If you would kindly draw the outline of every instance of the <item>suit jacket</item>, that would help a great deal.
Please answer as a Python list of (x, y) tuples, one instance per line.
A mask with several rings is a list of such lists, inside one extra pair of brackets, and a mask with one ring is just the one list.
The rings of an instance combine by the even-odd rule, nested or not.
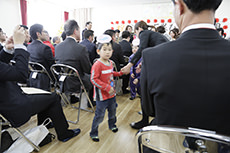
[(145, 48), (152, 47), (153, 47), (160, 44), (168, 41), (168, 39), (159, 33), (152, 31), (148, 30), (145, 30), (141, 31), (139, 35), (140, 43), (139, 48), (135, 54), (131, 61), (131, 63), (136, 64), (142, 56), (142, 52)]
[(98, 57), (96, 50), (96, 48), (95, 44), (91, 42), (87, 39), (84, 39), (80, 44), (86, 47), (88, 51), (89, 54), (89, 58), (92, 65), (94, 60), (97, 56)]
[(130, 42), (126, 41), (127, 40), (123, 40), (118, 44), (120, 44), (123, 54), (124, 55), (128, 57), (131, 55), (132, 55), (132, 48)]
[[(43, 65), (46, 69), (52, 78), (51, 70), (50, 72), (50, 67), (55, 63), (54, 56), (53, 58), (52, 52), (50, 47), (42, 43), (41, 41), (37, 40), (33, 40), (33, 42), (32, 43), (28, 45), (27, 50), (29, 51), (30, 55), (30, 61), (39, 63)], [(50, 80), (47, 75), (43, 74), (38, 74), (36, 79), (33, 79), (30, 75), (30, 84), (31, 86), (46, 90), (49, 90), (50, 88)]]
[(13, 57), (13, 55), (7, 53), (2, 50), (0, 53), (0, 107), (0, 113), (13, 123), (13, 126), (20, 126), (29, 120), (29, 119), (32, 114), (28, 111), (24, 111), (27, 110), (32, 110), (32, 106), (27, 104), (29, 104), (28, 99), (23, 93), (19, 86), (18, 86), (16, 82), (20, 81), (24, 81), (27, 79), (28, 75), (28, 65), (29, 53), (25, 51), (22, 49), (16, 49), (14, 55), (14, 59), (17, 63), (13, 66), (12, 66), (8, 64)]
[(114, 61), (116, 65), (118, 71), (120, 71), (121, 67), (120, 65), (124, 65), (125, 63), (122, 50), (121, 51), (121, 46), (115, 42), (114, 41), (112, 45), (113, 49), (113, 53), (110, 59)]
[(141, 76), (141, 93), (143, 102), (142, 106), (147, 115), (155, 116), (156, 125), (174, 125), (179, 126), (199, 128), (216, 131), (223, 134), (230, 135), (230, 110), (229, 112), (230, 104), (230, 43), (226, 40), (222, 39), (216, 31), (211, 29), (193, 29), (183, 33), (178, 40), (167, 43), (151, 48), (144, 50), (143, 55), (143, 60)]
[[(89, 58), (88, 52), (85, 46), (83, 46), (79, 44), (73, 39), (68, 37), (68, 38), (65, 39), (65, 41), (57, 45), (55, 49), (55, 57), (56, 63), (66, 64), (71, 66), (77, 69), (82, 79), (85, 75), (85, 73), (90, 74), (91, 66), (91, 64)], [(79, 89), (79, 81), (74, 78), (70, 78), (66, 80), (65, 87), (66, 90), (74, 92), (75, 91)], [(89, 82), (91, 81), (89, 80), (88, 80)]]

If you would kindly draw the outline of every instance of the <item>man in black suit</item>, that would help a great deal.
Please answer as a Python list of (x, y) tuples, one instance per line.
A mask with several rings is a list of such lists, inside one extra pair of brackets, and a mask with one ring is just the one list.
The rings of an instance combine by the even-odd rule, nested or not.
[[(82, 32), (82, 40), (86, 39), (84, 36), (85, 31), (87, 30), (91, 30), (92, 28), (92, 23), (93, 22), (90, 21), (86, 22), (85, 27), (85, 28)], [(80, 38), (79, 39), (80, 41)]]
[[(122, 41), (119, 42), (119, 46), (120, 45), (122, 50), (123, 56), (130, 57), (132, 53), (132, 49), (131, 45), (129, 41), (130, 41), (130, 37), (131, 35), (129, 31), (123, 31), (122, 34)], [(128, 73), (127, 75), (123, 75), (122, 78), (122, 89), (123, 93), (128, 93), (127, 90), (128, 85), (129, 87), (129, 80), (130, 76)], [(125, 65), (128, 64), (128, 61), (125, 61)]]
[[(52, 76), (50, 69), (51, 65), (53, 65), (55, 62), (54, 58), (52, 54), (51, 48), (43, 43), (46, 39), (46, 34), (42, 25), (40, 24), (35, 24), (31, 26), (29, 31), (31, 36), (33, 40), (32, 42), (27, 48), (30, 54), (30, 61), (39, 63), (43, 65), (51, 76)], [(30, 76), (29, 82), (30, 80), (30, 86), (36, 87), (41, 89), (49, 91), (50, 89), (50, 81), (49, 77), (45, 74), (38, 74), (35, 79), (32, 73)]]
[(86, 47), (88, 51), (89, 55), (89, 58), (92, 65), (94, 60), (97, 56), (98, 58), (98, 55), (96, 51), (96, 46), (93, 42), (94, 38), (94, 31), (90, 30), (86, 30), (84, 33), (84, 36), (85, 38), (80, 44)]
[[(12, 37), (7, 41), (4, 49), (0, 51), (0, 109), (0, 113), (9, 120), (14, 127), (18, 127), (22, 125), (28, 121), (30, 117), (37, 114), (38, 121), (38, 125), (43, 123), (46, 118), (50, 117), (52, 121), (57, 134), (58, 139), (63, 142), (67, 141), (80, 133), (80, 129), (68, 130), (69, 126), (64, 115), (60, 101), (60, 97), (55, 94), (37, 95), (28, 95), (24, 94), (20, 87), (18, 86), (16, 82), (26, 80), (28, 75), (28, 64), (29, 54), (26, 48), (23, 44), (25, 39), (25, 31), (23, 27), (17, 26), (14, 32), (13, 39)], [(15, 64), (13, 66), (8, 64), (12, 58), (15, 60)]]
[(193, 0), (173, 0), (174, 6), (174, 12), (175, 20), (182, 34), (176, 41), (166, 43), (143, 51), (143, 61), (141, 75), (141, 92), (143, 100), (143, 109), (147, 115), (155, 116), (155, 124), (160, 125), (173, 125), (178, 126), (198, 128), (215, 131), (222, 134), (230, 135), (230, 110), (229, 112), (230, 103), (230, 43), (226, 40), (220, 37), (213, 24), (215, 12), (223, 0), (199, 0), (195, 4)]
[[(80, 29), (78, 23), (74, 20), (68, 20), (64, 26), (65, 34), (66, 32), (67, 37), (64, 41), (56, 46), (55, 51), (55, 59), (57, 63), (66, 64), (71, 66), (77, 69), (82, 80), (85, 86), (89, 93), (89, 97), (92, 102), (93, 102), (93, 86), (90, 81), (90, 77), (91, 65), (88, 52), (85, 46), (78, 44), (76, 40), (80, 40)], [(74, 78), (68, 78), (66, 81), (65, 86), (65, 90), (67, 91), (74, 92), (78, 92), (80, 89), (80, 84), (78, 80), (77, 80), (75, 76)]]

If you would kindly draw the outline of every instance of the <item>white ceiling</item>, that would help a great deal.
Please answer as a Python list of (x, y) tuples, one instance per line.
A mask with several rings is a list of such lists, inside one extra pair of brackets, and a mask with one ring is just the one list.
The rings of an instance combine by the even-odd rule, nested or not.
[(147, 4), (160, 3), (169, 3), (172, 1), (170, 0), (43, 0), (63, 7), (74, 8), (90, 8), (99, 7), (112, 6), (116, 6), (123, 5), (121, 6), (128, 5)]

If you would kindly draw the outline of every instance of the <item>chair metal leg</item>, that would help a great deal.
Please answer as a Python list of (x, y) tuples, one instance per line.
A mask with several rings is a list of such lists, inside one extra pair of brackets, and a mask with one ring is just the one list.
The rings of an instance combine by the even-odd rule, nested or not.
[(37, 152), (40, 150), (39, 146), (36, 145), (23, 134), (19, 129), (12, 127), (15, 131), (27, 141)]
[(76, 124), (79, 122), (80, 116), (81, 104), (82, 96), (82, 92), (80, 93), (79, 102), (79, 107), (72, 106), (71, 102), (70, 105), (72, 108), (78, 109), (78, 113), (77, 120), (75, 122), (70, 120), (66, 120), (71, 123)]
[(0, 117), (0, 149), (1, 147), (1, 143), (2, 131), (2, 119)]

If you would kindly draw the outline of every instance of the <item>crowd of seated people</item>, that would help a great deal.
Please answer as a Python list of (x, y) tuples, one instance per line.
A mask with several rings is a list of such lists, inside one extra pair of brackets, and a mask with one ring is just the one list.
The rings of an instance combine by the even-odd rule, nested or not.
[[(119, 35), (115, 35), (116, 31), (109, 29), (103, 33), (110, 36), (113, 52), (110, 59), (115, 63), (117, 70), (128, 76), (123, 78), (122, 90), (124, 94), (129, 93), (128, 84), (130, 83), (130, 100), (135, 99), (137, 92), (141, 98), (142, 120), (138, 122), (134, 122), (130, 124), (132, 128), (139, 129), (151, 124), (160, 125), (175, 125), (188, 127), (189, 126), (211, 130), (227, 135), (229, 135), (230, 124), (228, 107), (230, 106), (229, 100), (230, 60), (230, 42), (224, 39), (224, 34), (223, 29), (216, 29), (213, 24), (214, 18), (212, 15), (221, 3), (221, 0), (217, 0), (207, 6), (205, 2), (198, 4), (193, 4), (191, 0), (185, 1), (173, 1), (175, 6), (180, 6), (175, 8), (182, 12), (175, 17), (178, 28), (168, 29), (169, 32), (166, 37), (164, 26), (157, 27), (156, 32), (148, 29), (150, 26), (143, 21), (136, 22), (133, 33), (132, 26), (128, 25), (125, 31), (122, 31), (121, 42)], [(40, 24), (35, 24), (30, 27), (22, 26), (16, 26), (13, 36), (8, 38), (0, 27), (0, 87), (1, 93), (0, 108), (0, 112), (17, 127), (22, 125), (28, 121), (30, 117), (36, 114), (38, 115), (38, 124), (42, 123), (46, 117), (50, 117), (58, 136), (58, 140), (65, 142), (80, 133), (80, 129), (69, 130), (67, 121), (64, 115), (60, 101), (60, 97), (54, 93), (50, 95), (27, 95), (22, 93), (20, 88), (16, 83), (29, 78), (29, 86), (35, 87), (45, 90), (50, 91), (50, 79), (44, 74), (38, 74), (37, 79), (32, 76), (32, 74), (28, 75), (28, 61), (37, 62), (43, 65), (51, 76), (50, 67), (56, 63), (67, 64), (77, 69), (87, 90), (91, 101), (96, 105), (96, 103), (93, 98), (93, 85), (90, 80), (91, 72), (91, 68), (95, 59), (99, 57), (97, 53), (97, 44), (93, 44), (94, 36), (94, 32), (92, 29), (92, 22), (87, 22), (86, 27), (82, 33), (82, 42), (80, 29), (78, 23), (74, 20), (69, 20), (65, 24), (61, 42), (59, 36), (53, 37), (53, 45), (45, 28)], [(80, 91), (78, 79), (69, 78), (65, 83), (66, 89), (72, 92)], [(12, 58), (17, 62), (13, 65), (8, 64)], [(130, 58), (129, 62), (125, 62), (124, 55)], [(155, 117), (153, 121), (149, 122), (149, 116)], [(76, 97), (72, 96), (72, 101), (76, 101)], [(29, 42), (31, 36), (33, 42)], [(189, 17), (195, 20), (188, 20)], [(182, 14), (189, 15), (185, 17)], [(141, 72), (137, 70), (141, 68)]]

